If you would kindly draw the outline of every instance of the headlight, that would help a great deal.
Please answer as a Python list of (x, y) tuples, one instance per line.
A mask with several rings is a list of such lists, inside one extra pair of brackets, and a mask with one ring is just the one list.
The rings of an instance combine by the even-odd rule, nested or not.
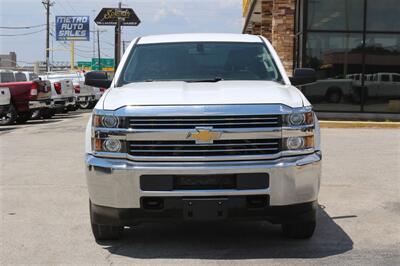
[(314, 137), (312, 136), (307, 136), (305, 137), (289, 137), (284, 141), (285, 150), (296, 150), (309, 149), (314, 147)]
[(102, 119), (102, 123), (105, 127), (110, 128), (114, 128), (118, 127), (119, 122), (117, 117), (113, 116), (103, 116)]
[(293, 126), (312, 125), (314, 122), (314, 117), (313, 112), (301, 113), (299, 113), (295, 112), (297, 113), (293, 113), (286, 116), (286, 125), (289, 126)]
[(289, 125), (294, 126), (298, 126), (303, 125), (305, 121), (305, 117), (304, 113), (293, 113), (289, 115), (288, 119)]
[(108, 152), (120, 152), (121, 150), (122, 144), (121, 146), (121, 141), (117, 139), (106, 139), (103, 143), (103, 149)]
[(286, 146), (288, 150), (296, 150), (303, 149), (304, 147), (305, 142), (303, 137), (289, 137), (286, 142)]
[(93, 118), (93, 127), (99, 127), (114, 128), (118, 128), (121, 123), (121, 121), (120, 123), (121, 118), (111, 115), (103, 115), (105, 116), (99, 115), (94, 115)]

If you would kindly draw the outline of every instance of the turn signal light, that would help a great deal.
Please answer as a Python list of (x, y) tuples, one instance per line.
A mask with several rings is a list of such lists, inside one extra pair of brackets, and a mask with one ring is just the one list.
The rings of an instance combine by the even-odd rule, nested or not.
[(94, 151), (102, 151), (103, 149), (103, 144), (102, 146), (103, 142), (102, 139), (92, 138), (92, 147)]
[(304, 138), (305, 140), (305, 147), (306, 149), (313, 148), (314, 146), (314, 136), (308, 136)]

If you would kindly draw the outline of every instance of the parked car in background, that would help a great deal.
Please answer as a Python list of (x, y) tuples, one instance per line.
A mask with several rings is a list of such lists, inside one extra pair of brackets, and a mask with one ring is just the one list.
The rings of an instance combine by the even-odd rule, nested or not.
[(56, 79), (60, 80), (64, 79), (68, 79), (72, 80), (75, 92), (77, 104), (80, 108), (85, 109), (93, 108), (96, 103), (100, 98), (102, 94), (99, 88), (92, 87), (84, 84), (85, 78), (83, 72), (77, 72), (75, 73), (53, 73), (51, 76)]
[[(11, 106), (11, 98), (10, 91), (8, 87), (0, 87), (0, 120), (7, 119), (7, 115), (10, 115), (9, 109)], [(0, 123), (1, 125), (1, 121)]]
[(76, 98), (72, 81), (71, 79), (60, 79), (56, 76), (48, 74), (46, 75), (40, 75), (40, 79), (44, 80), (48, 80), (51, 84), (51, 89), (52, 109), (49, 113), (45, 112), (42, 116), (48, 118), (57, 113), (67, 113), (68, 111), (72, 111), (77, 109), (76, 102)]
[(352, 94), (353, 79), (325, 79), (323, 80), (318, 80), (314, 83), (301, 86), (299, 88), (302, 92), (308, 99), (312, 99), (315, 101), (324, 100), (330, 103), (338, 103), (345, 97), (350, 97)]
[[(2, 125), (6, 125), (14, 123), (16, 121), (20, 123), (25, 122), (31, 118), (32, 112), (43, 109), (47, 109), (51, 108), (51, 90), (49, 82), (38, 80), (33, 81), (13, 82), (4, 82), (0, 83), (0, 88), (8, 88), (10, 92), (11, 99), (10, 106), (5, 116), (2, 116), (0, 123)], [(14, 78), (14, 75), (11, 71), (11, 74)]]

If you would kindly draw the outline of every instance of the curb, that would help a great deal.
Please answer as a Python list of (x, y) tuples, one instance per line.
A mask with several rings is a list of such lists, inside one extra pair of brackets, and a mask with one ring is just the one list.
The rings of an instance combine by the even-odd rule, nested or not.
[(387, 128), (391, 129), (396, 128), (400, 128), (400, 122), (378, 122), (358, 121), (330, 121), (322, 120), (324, 121), (320, 121), (320, 127), (323, 128)]

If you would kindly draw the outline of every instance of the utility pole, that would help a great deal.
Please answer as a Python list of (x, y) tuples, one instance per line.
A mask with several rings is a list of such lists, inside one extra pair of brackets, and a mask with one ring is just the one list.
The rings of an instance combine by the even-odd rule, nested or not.
[[(93, 24), (93, 30), (92, 28), (93, 36), (93, 41), (92, 39), (93, 45), (93, 53), (92, 57), (95, 58), (95, 49), (96, 51), (95, 46), (96, 42), (95, 40), (96, 30), (96, 26), (94, 22)], [(93, 18), (95, 18), (95, 11), (94, 9), (92, 10), (93, 14)]]
[(98, 55), (98, 59), (99, 71), (102, 70), (101, 64), (101, 60), (100, 47), (100, 38), (99, 29), (97, 29), (97, 39)]
[[(115, 66), (114, 70), (116, 71), (120, 60), (121, 50), (121, 22), (119, 16), (117, 20), (117, 24), (115, 27), (115, 50), (114, 54)], [(118, 7), (119, 11), (118, 9), (119, 12), (122, 6), (121, 2), (119, 2)]]
[(70, 41), (70, 67), (71, 71), (74, 71), (75, 69), (75, 41)]
[(50, 0), (42, 0), (42, 3), (46, 9), (46, 72), (49, 72), (49, 58), (50, 40), (50, 8), (53, 4), (54, 6), (54, 2), (50, 2)]

